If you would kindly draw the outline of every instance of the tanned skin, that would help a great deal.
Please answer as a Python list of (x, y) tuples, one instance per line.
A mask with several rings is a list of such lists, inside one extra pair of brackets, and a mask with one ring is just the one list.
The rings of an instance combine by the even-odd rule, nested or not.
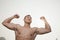
[(45, 28), (36, 28), (38, 27), (31, 28), (30, 25), (32, 21), (32, 17), (30, 15), (26, 15), (24, 18), (24, 26), (22, 26), (18, 24), (11, 23), (11, 20), (15, 18), (19, 18), (19, 15), (16, 14), (16, 15), (10, 17), (4, 20), (2, 23), (4, 26), (11, 30), (14, 30), (15, 32), (15, 34), (16, 40), (35, 40), (36, 35), (40, 34), (38, 35), (45, 34), (51, 32), (51, 30), (50, 26), (46, 20), (47, 19), (43, 16), (39, 18), (44, 21), (45, 25)]

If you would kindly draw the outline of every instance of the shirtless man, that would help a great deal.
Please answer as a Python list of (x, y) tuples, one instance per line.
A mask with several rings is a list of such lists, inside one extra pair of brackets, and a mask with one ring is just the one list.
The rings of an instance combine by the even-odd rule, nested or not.
[(1, 23), (6, 27), (11, 30), (14, 30), (15, 32), (15, 34), (16, 40), (35, 40), (36, 35), (41, 34), (39, 35), (44, 34), (51, 32), (51, 30), (50, 26), (46, 20), (45, 17), (42, 16), (40, 19), (44, 21), (45, 25), (45, 28), (35, 28), (37, 27), (31, 28), (30, 25), (32, 21), (32, 17), (30, 15), (26, 15), (24, 18), (24, 26), (22, 26), (18, 24), (11, 23), (11, 20), (15, 18), (19, 18), (19, 14), (18, 16), (17, 14), (13, 16), (8, 18)]

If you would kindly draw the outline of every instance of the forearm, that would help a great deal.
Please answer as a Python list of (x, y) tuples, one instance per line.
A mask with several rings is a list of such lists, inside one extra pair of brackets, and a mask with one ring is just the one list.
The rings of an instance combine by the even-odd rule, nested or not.
[(46, 30), (51, 31), (51, 28), (48, 22), (46, 20), (44, 21), (45, 23), (45, 29), (48, 29)]
[(45, 25), (45, 28), (37, 28), (36, 33), (39, 34), (43, 34), (51, 32), (51, 30), (50, 26), (45, 18), (45, 17), (42, 16), (40, 19), (44, 21)]

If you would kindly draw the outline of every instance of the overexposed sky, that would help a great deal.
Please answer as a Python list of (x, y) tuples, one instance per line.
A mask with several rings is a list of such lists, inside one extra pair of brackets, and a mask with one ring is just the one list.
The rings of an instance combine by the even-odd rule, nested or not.
[(15, 23), (23, 25), (24, 24), (23, 20), (24, 16), (30, 14), (32, 17), (32, 22), (31, 27), (44, 27), (44, 22), (40, 20), (41, 15), (42, 16), (45, 16), (47, 20), (51, 26), (52, 30), (52, 32), (47, 34), (41, 35), (37, 35), (36, 39), (34, 40), (56, 40), (57, 37), (58, 39), (59, 40), (60, 40), (60, 30), (59, 32), (60, 28), (60, 0), (0, 0), (0, 37), (5, 37), (6, 39), (7, 40), (14, 40), (15, 38), (15, 36), (14, 31), (8, 29), (1, 24), (3, 20), (9, 17), (15, 15), (13, 14), (17, 14), (21, 17), (19, 19), (15, 19), (11, 21), (14, 23)]

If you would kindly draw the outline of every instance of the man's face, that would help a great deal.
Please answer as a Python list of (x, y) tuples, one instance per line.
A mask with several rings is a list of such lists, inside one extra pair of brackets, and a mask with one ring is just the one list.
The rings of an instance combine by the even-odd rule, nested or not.
[(25, 24), (26, 23), (29, 23), (29, 25), (32, 21), (32, 19), (30, 15), (26, 15), (24, 19)]

